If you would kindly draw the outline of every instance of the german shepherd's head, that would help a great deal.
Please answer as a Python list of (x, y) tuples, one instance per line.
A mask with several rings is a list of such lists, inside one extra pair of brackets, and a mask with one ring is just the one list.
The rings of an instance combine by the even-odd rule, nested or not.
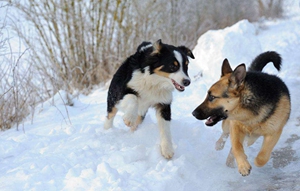
[(232, 70), (227, 59), (224, 59), (222, 66), (222, 72), (220, 80), (211, 86), (203, 103), (198, 106), (192, 113), (197, 119), (202, 120), (207, 119), (205, 124), (208, 126), (212, 126), (222, 120), (229, 118), (233, 118), (238, 115), (237, 111), (241, 111), (240, 104), (241, 100), (241, 94), (244, 89), (244, 80), (246, 76), (246, 69), (245, 64), (241, 64)]

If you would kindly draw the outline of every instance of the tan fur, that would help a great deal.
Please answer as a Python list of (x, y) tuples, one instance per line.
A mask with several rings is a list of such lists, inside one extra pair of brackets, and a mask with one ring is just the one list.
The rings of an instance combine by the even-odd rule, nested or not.
[[(248, 141), (248, 145), (252, 145), (256, 141), (258, 137), (263, 136), (264, 138), (262, 146), (254, 162), (255, 165), (259, 167), (264, 166), (270, 158), (272, 150), (276, 144), (289, 117), (290, 111), (290, 101), (288, 96), (281, 96), (274, 113), (270, 117), (266, 117), (271, 108), (271, 106), (266, 105), (259, 110), (257, 115), (247, 108), (243, 107), (241, 103), (245, 103), (252, 96), (252, 92), (242, 84), (240, 87), (230, 87), (231, 73), (228, 73), (223, 75), (219, 81), (212, 85), (208, 92), (218, 98), (212, 102), (207, 99), (198, 107), (205, 111), (209, 111), (222, 106), (228, 115), (228, 118), (222, 122), (223, 133), (216, 143), (216, 150), (222, 150), (226, 141), (230, 133), (230, 136), (232, 147), (228, 156), (226, 164), (231, 167), (233, 167), (234, 159), (236, 160), (237, 166), (240, 173), (244, 176), (249, 175), (251, 170), (251, 166), (244, 151), (243, 145), (244, 141)], [(227, 93), (227, 97), (223, 95), (225, 91)]]
[(113, 118), (116, 114), (118, 110), (117, 109), (116, 107), (113, 107), (112, 112), (108, 113), (107, 118), (109, 119)]
[(159, 41), (156, 41), (153, 45), (154, 50), (153, 51), (151, 54), (151, 55), (160, 54), (161, 46), (161, 40), (157, 40)]
[(169, 78), (170, 74), (171, 73), (164, 72), (160, 70), (164, 67), (162, 66), (161, 66), (159, 67), (155, 69), (154, 68), (154, 73), (160, 76), (164, 77)]
[(134, 123), (136, 124), (131, 124), (127, 121), (124, 121), (125, 125), (128, 125), (126, 126), (130, 127), (130, 130), (133, 132), (136, 130), (138, 125), (142, 123), (143, 119), (143, 117), (139, 115), (138, 114), (136, 122)]

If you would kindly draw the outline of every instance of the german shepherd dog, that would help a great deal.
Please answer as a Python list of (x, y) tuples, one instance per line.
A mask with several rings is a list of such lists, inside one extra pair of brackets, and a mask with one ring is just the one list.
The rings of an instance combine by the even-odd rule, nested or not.
[(258, 137), (263, 136), (264, 138), (262, 146), (254, 162), (255, 166), (262, 167), (267, 163), (270, 157), (271, 153), (281, 134), (284, 126), (289, 118), (291, 106), (289, 90), (282, 80), (278, 77), (261, 72), (265, 65), (271, 61), (279, 72), (281, 65), (281, 58), (279, 54), (273, 51), (269, 51), (261, 54), (255, 58), (246, 73), (245, 64), (241, 64), (232, 70), (227, 59), (223, 61), (221, 76), (220, 80), (211, 86), (209, 90), (206, 98), (203, 103), (198, 106), (192, 113), (197, 119), (202, 120), (207, 119), (206, 125), (211, 127), (223, 119), (222, 125), (223, 133), (220, 138), (216, 143), (216, 150), (222, 150), (226, 141), (230, 133), (231, 144), (232, 146), (226, 162), (228, 166), (233, 167), (235, 157), (239, 173), (244, 176), (250, 175), (251, 166), (247, 160), (247, 156), (245, 155), (243, 145), (245, 138), (247, 138), (248, 146), (252, 145)]
[(172, 45), (164, 44), (160, 39), (154, 43), (144, 42), (138, 46), (136, 53), (126, 59), (114, 75), (108, 91), (107, 102), (107, 117), (104, 126), (105, 129), (110, 129), (113, 125), (113, 121), (118, 109), (122, 110), (124, 112), (123, 119), (124, 123), (134, 131), (143, 120), (149, 108), (153, 106), (156, 110), (157, 121), (160, 132), (160, 136), (161, 140), (160, 144), (161, 148), (161, 154), (167, 159), (172, 158), (174, 153), (172, 144), (170, 128), (171, 112), (172, 92), (174, 88), (181, 92), (190, 84), (190, 79), (188, 75), (188, 70), (189, 58), (195, 59), (191, 50), (184, 46), (180, 46), (176, 47)]

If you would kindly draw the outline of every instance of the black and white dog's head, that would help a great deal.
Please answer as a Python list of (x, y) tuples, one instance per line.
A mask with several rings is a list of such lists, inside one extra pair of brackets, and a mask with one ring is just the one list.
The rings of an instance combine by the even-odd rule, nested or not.
[(177, 47), (170, 45), (162, 43), (160, 39), (153, 44), (148, 42), (144, 42), (139, 46), (137, 51), (142, 53), (143, 51), (146, 55), (145, 63), (143, 61), (142, 69), (148, 67), (150, 74), (156, 74), (163, 77), (168, 78), (170, 81), (178, 91), (184, 91), (186, 86), (190, 85), (190, 79), (188, 75), (188, 70), (189, 58), (194, 59), (194, 55), (193, 55), (191, 50), (184, 46), (179, 46)]

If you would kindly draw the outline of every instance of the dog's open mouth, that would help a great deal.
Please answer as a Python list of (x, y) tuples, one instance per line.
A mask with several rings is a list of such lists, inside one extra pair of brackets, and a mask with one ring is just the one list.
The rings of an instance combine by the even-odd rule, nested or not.
[(180, 85), (174, 80), (172, 78), (172, 82), (174, 86), (177, 90), (181, 92), (185, 90), (185, 87)]
[(225, 119), (228, 118), (224, 116), (220, 116), (212, 115), (214, 116), (210, 116), (205, 123), (207, 126), (212, 126), (216, 124), (220, 121)]

